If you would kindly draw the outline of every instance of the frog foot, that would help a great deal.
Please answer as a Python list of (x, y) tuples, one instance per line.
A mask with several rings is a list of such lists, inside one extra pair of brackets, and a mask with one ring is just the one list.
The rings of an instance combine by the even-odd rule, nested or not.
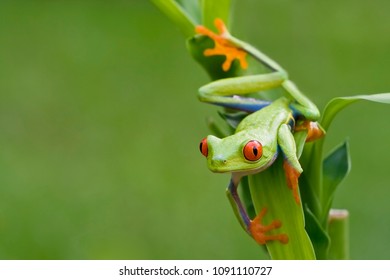
[(264, 225), (262, 224), (262, 220), (268, 209), (264, 207), (256, 217), (250, 222), (249, 229), (250, 233), (257, 243), (262, 244), (262, 245), (269, 241), (275, 240), (279, 241), (284, 244), (288, 243), (289, 240), (287, 235), (285, 234), (271, 235), (266, 235), (267, 232), (277, 228), (281, 228), (281, 223), (278, 219), (273, 221), (268, 225)]
[(325, 135), (325, 131), (324, 130), (317, 122), (313, 122), (308, 120), (305, 120), (300, 124), (296, 126), (294, 130), (297, 131), (302, 131), (307, 130), (308, 133), (306, 138), (306, 142), (309, 142), (314, 141), (324, 136)]
[(221, 19), (217, 18), (214, 23), (220, 34), (215, 33), (203, 26), (196, 26), (195, 30), (197, 34), (205, 35), (209, 37), (213, 40), (215, 44), (213, 49), (207, 49), (204, 51), (204, 55), (207, 56), (222, 55), (226, 56), (225, 62), (223, 63), (222, 68), (225, 72), (229, 70), (233, 61), (238, 58), (241, 67), (245, 70), (248, 66), (246, 59), (247, 52), (240, 48), (235, 45), (229, 39), (230, 35), (224, 23)]
[(301, 173), (297, 170), (285, 159), (283, 163), (283, 167), (285, 171), (287, 182), (288, 187), (291, 189), (292, 189), (294, 198), (297, 204), (300, 204), (300, 198), (298, 188), (298, 179)]

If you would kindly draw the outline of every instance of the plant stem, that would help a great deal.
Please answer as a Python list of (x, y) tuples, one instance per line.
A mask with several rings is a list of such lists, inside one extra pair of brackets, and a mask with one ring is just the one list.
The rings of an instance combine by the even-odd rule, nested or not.
[(328, 259), (339, 260), (344, 260), (349, 259), (349, 214), (347, 210), (341, 210), (331, 209), (329, 214), (328, 227), (328, 232), (331, 239), (331, 243), (328, 256)]

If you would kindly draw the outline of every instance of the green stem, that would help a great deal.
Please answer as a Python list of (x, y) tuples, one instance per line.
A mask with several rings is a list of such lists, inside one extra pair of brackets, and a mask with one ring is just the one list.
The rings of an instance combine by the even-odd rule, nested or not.
[(344, 260), (349, 259), (349, 214), (347, 210), (338, 210), (332, 209), (329, 214), (328, 226), (328, 230), (331, 240), (331, 245), (329, 250), (328, 259), (339, 260)]

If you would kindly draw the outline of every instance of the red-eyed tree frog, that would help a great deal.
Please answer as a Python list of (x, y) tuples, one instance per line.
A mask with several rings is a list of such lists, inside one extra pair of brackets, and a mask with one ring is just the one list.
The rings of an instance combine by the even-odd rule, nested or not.
[[(216, 34), (203, 26), (196, 26), (196, 33), (201, 35), (210, 37), (214, 42), (214, 49), (205, 49), (204, 56), (225, 55), (226, 59), (222, 66), (224, 71), (228, 71), (236, 58), (243, 69), (247, 69), (246, 55), (251, 56), (268, 68), (271, 73), (221, 79), (210, 83), (200, 88), (198, 97), (201, 101), (233, 109), (252, 112), (240, 122), (234, 134), (221, 139), (211, 135), (203, 139), (200, 144), (200, 151), (207, 159), (208, 168), (214, 172), (231, 173), (231, 181), (226, 191), (234, 211), (244, 229), (260, 244), (276, 239), (282, 243), (287, 243), (289, 237), (285, 234), (273, 235), (268, 232), (281, 226), (281, 221), (275, 220), (268, 225), (262, 225), (262, 219), (267, 209), (263, 208), (252, 221), (248, 215), (237, 192), (238, 185), (242, 177), (260, 172), (270, 166), (280, 154), (284, 157), (284, 168), (287, 180), (287, 184), (292, 190), (292, 198), (300, 205), (300, 199), (298, 185), (298, 179), (303, 170), (302, 169), (297, 156), (296, 145), (293, 135), (294, 131), (308, 130), (306, 141), (312, 141), (323, 136), (324, 132), (316, 121), (320, 115), (316, 106), (304, 95), (297, 88), (288, 78), (287, 72), (267, 56), (252, 46), (232, 36), (227, 30), (222, 20), (216, 19), (215, 24), (220, 34)], [(240, 96), (251, 93), (281, 87), (290, 95), (286, 97), (282, 97), (272, 102)]]

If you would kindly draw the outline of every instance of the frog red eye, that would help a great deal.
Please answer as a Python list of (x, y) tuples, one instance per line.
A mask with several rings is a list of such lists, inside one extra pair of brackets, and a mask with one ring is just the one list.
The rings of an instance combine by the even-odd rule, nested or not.
[(208, 156), (208, 151), (207, 138), (203, 138), (201, 142), (200, 143), (199, 148), (202, 154), (206, 157)]
[(251, 161), (255, 161), (259, 160), (262, 156), (262, 147), (261, 143), (255, 140), (251, 140), (244, 146), (243, 151), (244, 156), (247, 160)]

